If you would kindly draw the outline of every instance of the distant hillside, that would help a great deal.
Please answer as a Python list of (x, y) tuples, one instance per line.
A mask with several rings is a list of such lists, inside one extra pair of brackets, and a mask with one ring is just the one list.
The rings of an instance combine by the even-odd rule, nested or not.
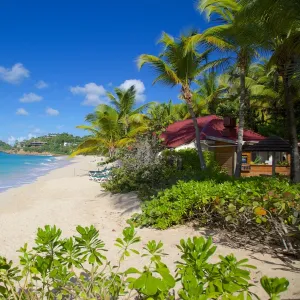
[(5, 151), (13, 149), (12, 148), (10, 145), (0, 140), (0, 151)]
[(22, 150), (26, 152), (34, 152), (41, 153), (45, 152), (53, 154), (58, 154), (67, 155), (71, 153), (75, 149), (77, 145), (81, 143), (85, 139), (82, 137), (76, 136), (66, 133), (60, 134), (50, 134), (43, 136), (38, 137), (23, 141), (16, 144), (13, 149), (16, 150)]

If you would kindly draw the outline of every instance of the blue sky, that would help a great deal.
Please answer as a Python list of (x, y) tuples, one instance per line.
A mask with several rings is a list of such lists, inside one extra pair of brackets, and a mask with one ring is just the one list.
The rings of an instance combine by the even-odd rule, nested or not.
[(0, 33), (1, 38), (0, 55), (0, 140), (13, 142), (15, 139), (41, 135), (50, 132), (68, 132), (80, 135), (84, 134), (74, 126), (82, 124), (86, 114), (94, 110), (96, 104), (105, 101), (105, 92), (123, 84), (124, 88), (136, 82), (141, 102), (156, 101), (164, 102), (170, 99), (177, 101), (178, 90), (158, 85), (152, 86), (153, 72), (147, 68), (138, 71), (135, 61), (141, 53), (158, 54), (159, 48), (156, 43), (163, 30), (175, 36), (194, 27), (201, 30), (208, 26), (204, 19), (195, 9), (195, 0), (112, 0), (108, 1), (94, 0), (81, 1), (77, 0), (44, 1), (36, 0), (12, 0), (0, 2)]

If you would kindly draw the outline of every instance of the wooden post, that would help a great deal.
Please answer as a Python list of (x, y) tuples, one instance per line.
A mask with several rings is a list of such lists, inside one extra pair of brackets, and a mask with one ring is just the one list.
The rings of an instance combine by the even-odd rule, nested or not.
[(276, 152), (273, 151), (272, 154), (272, 176), (275, 177), (276, 175)]

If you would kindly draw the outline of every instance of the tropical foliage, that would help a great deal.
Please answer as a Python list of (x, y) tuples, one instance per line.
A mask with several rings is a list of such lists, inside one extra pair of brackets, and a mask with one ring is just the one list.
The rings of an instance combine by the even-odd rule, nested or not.
[[(27, 140), (21, 141), (23, 142), (17, 141), (15, 144), (10, 150), (15, 151), (23, 150), (23, 151), (27, 152), (48, 153), (62, 155), (68, 155), (72, 153), (76, 148), (79, 144), (83, 142), (84, 138), (70, 134), (66, 133), (62, 133), (58, 134), (54, 133), (37, 137), (33, 137)], [(39, 146), (33, 146), (30, 144), (36, 142), (44, 142)]]
[(194, 221), (200, 226), (225, 229), (232, 233), (237, 232), (249, 237), (262, 244), (267, 243), (283, 247), (292, 253), (300, 249), (299, 237), (300, 233), (300, 186), (289, 185), (285, 180), (275, 179), (261, 179), (253, 178), (236, 181), (228, 181), (218, 182), (211, 180), (180, 182), (168, 189), (162, 191), (156, 196), (143, 203), (143, 211), (141, 215), (137, 215), (132, 218), (138, 225), (147, 226), (152, 226), (159, 229), (165, 229), (171, 226), (185, 223), (189, 221)]
[(2, 150), (6, 151), (4, 150), (10, 150), (12, 147), (8, 144), (0, 140), (0, 151)]
[[(245, 35), (247, 37), (251, 33), (252, 39), (246, 38), (246, 44), (250, 47), (257, 47), (271, 52), (269, 59), (268, 65), (274, 68), (277, 76), (282, 80), (283, 86), (283, 97), (286, 108), (286, 118), (288, 126), (289, 138), (292, 145), (291, 157), (292, 155), (292, 180), (295, 182), (300, 182), (300, 160), (298, 143), (297, 126), (294, 103), (295, 101), (299, 100), (299, 86), (298, 81), (300, 73), (300, 26), (299, 15), (294, 14), (299, 11), (300, 4), (296, 1), (286, 2), (282, 0), (271, 1), (269, 0), (258, 1), (256, 0), (249, 3), (244, 3), (244, 7), (236, 21), (236, 26), (239, 36)], [(279, 10), (284, 11), (286, 21), (283, 21), (283, 17), (278, 17)], [(249, 26), (250, 22), (256, 26)], [(244, 19), (247, 14), (247, 21)]]
[(195, 126), (198, 155), (201, 162), (201, 167), (206, 168), (201, 147), (196, 117), (212, 114), (236, 117), (239, 123), (236, 177), (240, 177), (244, 128), (250, 128), (266, 136), (277, 135), (290, 140), (292, 147), (292, 170), (291, 175), (293, 182), (300, 182), (300, 172), (298, 143), (300, 127), (300, 89), (299, 78), (300, 74), (299, 29), (299, 5), (298, 1), (268, 0), (253, 0), (249, 1), (227, 0), (214, 1), (208, 0), (197, 0), (198, 11), (206, 16), (210, 26), (202, 33), (195, 32), (175, 38), (163, 32), (159, 43), (163, 49), (158, 56), (146, 54), (141, 55), (138, 60), (139, 68), (149, 65), (157, 74), (153, 82), (180, 88), (179, 103), (168, 102), (164, 103), (151, 103), (138, 108), (135, 100), (134, 89), (124, 91), (115, 88), (115, 95), (107, 94), (111, 101), (110, 107), (115, 110), (114, 115), (118, 114), (118, 118), (110, 117), (117, 126), (112, 126), (112, 132), (103, 132), (103, 114), (98, 114), (98, 121), (94, 118), (90, 128), (80, 127), (91, 132), (92, 136), (75, 153), (110, 153), (134, 142), (139, 135), (155, 133), (159, 135), (170, 123), (192, 118)]
[(202, 180), (213, 177), (217, 180), (222, 181), (229, 178), (221, 169), (215, 161), (213, 152), (204, 151), (203, 155), (207, 166), (206, 170), (200, 170), (198, 166), (199, 158), (196, 149), (188, 150), (174, 151), (164, 150), (158, 139), (154, 136), (141, 138), (127, 150), (123, 150), (119, 158), (121, 166), (112, 170), (110, 178), (107, 182), (103, 184), (104, 188), (114, 193), (124, 193), (134, 191), (138, 192), (140, 198), (148, 200), (152, 196), (176, 183), (179, 180)]
[[(6, 300), (53, 299), (158, 299), (204, 299), (257, 299), (257, 296), (250, 291), (251, 283), (250, 269), (256, 268), (249, 264), (247, 259), (239, 260), (233, 255), (219, 256), (219, 260), (213, 263), (208, 260), (214, 255), (217, 247), (213, 245), (211, 237), (207, 241), (202, 237), (197, 237), (181, 240), (178, 247), (182, 258), (176, 263), (177, 274), (172, 274), (170, 267), (164, 263), (165, 255), (162, 242), (150, 241), (143, 247), (142, 254), (136, 248), (142, 241), (132, 226), (124, 229), (121, 237), (116, 239), (115, 246), (120, 249), (119, 260), (111, 263), (106, 257), (105, 243), (99, 238), (99, 233), (93, 226), (87, 227), (77, 226), (75, 235), (68, 238), (62, 238), (62, 231), (55, 227), (47, 226), (38, 229), (34, 247), (30, 249), (26, 243), (19, 251), (20, 255), (20, 265), (16, 266), (4, 257), (0, 257), (0, 299)], [(279, 299), (280, 294), (288, 289), (289, 282), (284, 278), (269, 278), (265, 276), (261, 278), (261, 285), (271, 299)], [(136, 267), (124, 268), (124, 260), (131, 256), (135, 258), (147, 257), (148, 261), (144, 267), (139, 269)], [(179, 289), (175, 296), (175, 286), (177, 280)]]
[(188, 36), (181, 36), (180, 38), (176, 39), (164, 32), (159, 42), (163, 46), (163, 50), (160, 56), (156, 56), (144, 54), (139, 57), (138, 65), (140, 69), (146, 64), (150, 65), (157, 73), (157, 76), (153, 83), (161, 82), (162, 83), (169, 86), (174, 86), (179, 85), (181, 89), (181, 97), (185, 102), (194, 124), (196, 135), (196, 141), (201, 168), (202, 169), (206, 168), (204, 157), (202, 151), (200, 140), (200, 134), (195, 112), (193, 108), (193, 93), (190, 85), (205, 71), (221, 63), (223, 60), (216, 60), (209, 62), (207, 62), (211, 50), (208, 50), (202, 53), (197, 52), (195, 49), (188, 49), (187, 46), (190, 39), (194, 37), (193, 33)]
[(136, 99), (136, 93), (134, 85), (127, 90), (123, 90), (118, 88), (115, 89), (116, 96), (108, 92), (108, 97), (110, 98), (112, 105), (101, 104), (96, 108), (95, 112), (86, 116), (86, 121), (91, 125), (81, 125), (76, 127), (88, 131), (90, 135), (83, 143), (79, 145), (76, 151), (72, 155), (74, 156), (80, 154), (99, 154), (113, 156), (117, 149), (121, 148), (135, 141), (136, 134), (144, 133), (148, 129), (147, 120), (147, 116), (141, 113), (148, 105), (145, 105), (135, 109)]

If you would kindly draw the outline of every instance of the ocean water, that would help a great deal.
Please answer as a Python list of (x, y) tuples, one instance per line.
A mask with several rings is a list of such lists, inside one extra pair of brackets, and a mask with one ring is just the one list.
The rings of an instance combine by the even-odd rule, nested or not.
[(68, 164), (71, 164), (69, 160), (63, 157), (41, 156), (21, 155), (8, 154), (0, 152), (0, 193), (10, 188), (17, 187), (22, 185), (31, 183), (34, 181), (40, 176), (44, 175), (50, 171), (54, 169), (62, 167)]

